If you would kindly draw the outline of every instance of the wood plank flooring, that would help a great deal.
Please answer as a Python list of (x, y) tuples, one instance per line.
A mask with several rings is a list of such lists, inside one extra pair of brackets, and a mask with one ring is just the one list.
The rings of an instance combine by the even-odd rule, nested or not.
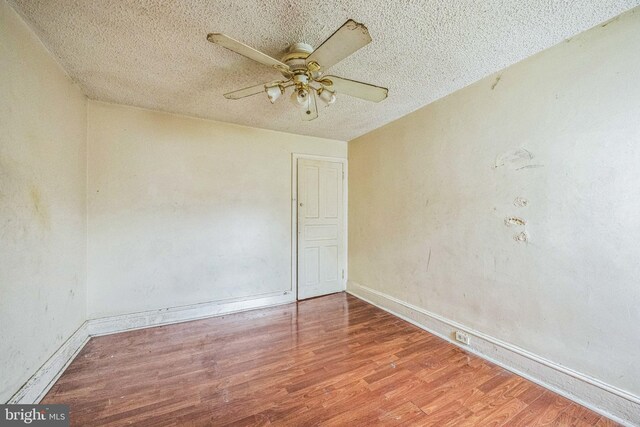
[(172, 426), (250, 426), (278, 425), (291, 426), (361, 426), (384, 425), (421, 426), (544, 426), (607, 426), (615, 424), (595, 413), (460, 349), (414, 326), (354, 297), (341, 293), (283, 306), (94, 338), (85, 347), (45, 397), (43, 403), (70, 403), (72, 425), (85, 426)]

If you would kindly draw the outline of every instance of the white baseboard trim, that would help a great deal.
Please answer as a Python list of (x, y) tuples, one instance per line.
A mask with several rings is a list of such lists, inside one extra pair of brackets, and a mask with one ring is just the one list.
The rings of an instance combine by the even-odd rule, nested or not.
[(105, 335), (132, 330), (201, 319), (226, 314), (295, 302), (295, 295), (289, 291), (283, 291), (246, 298), (208, 302), (176, 307), (141, 312), (93, 319), (87, 321), (89, 334), (91, 336)]
[[(607, 417), (625, 426), (640, 426), (640, 397), (605, 383), (597, 379), (573, 370), (520, 348), (413, 305), (381, 292), (348, 280), (347, 292), (454, 344), (485, 359)], [(471, 345), (463, 345), (452, 338), (455, 330), (463, 331), (471, 336)]]
[(8, 404), (30, 404), (37, 403), (41, 400), (88, 341), (89, 337), (87, 329), (87, 324), (85, 321), (58, 349), (14, 395), (9, 399)]
[(31, 404), (38, 403), (46, 394), (81, 350), (91, 337), (116, 333), (201, 319), (255, 309), (264, 308), (295, 302), (295, 294), (290, 291), (280, 292), (238, 299), (216, 301), (128, 314), (87, 320), (60, 347), (12, 397), (7, 403), (12, 404)]

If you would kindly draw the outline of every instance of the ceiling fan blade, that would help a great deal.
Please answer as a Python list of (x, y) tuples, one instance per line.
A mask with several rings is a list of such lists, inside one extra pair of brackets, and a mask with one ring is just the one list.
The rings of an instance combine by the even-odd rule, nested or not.
[(307, 63), (314, 62), (320, 65), (323, 70), (326, 70), (339, 62), (372, 41), (367, 28), (362, 24), (358, 23), (351, 19), (349, 19), (335, 32), (326, 40), (306, 59)]
[(241, 89), (224, 94), (224, 97), (228, 99), (239, 99), (259, 94), (260, 93), (265, 92), (265, 86), (269, 86), (275, 84), (284, 83), (279, 81), (264, 83), (257, 85)]
[(379, 102), (387, 98), (388, 94), (388, 89), (386, 88), (335, 76), (323, 76), (319, 82), (335, 91), (338, 95), (343, 94), (374, 102)]
[(289, 70), (289, 66), (257, 50), (222, 33), (211, 33), (207, 35), (207, 40), (212, 43), (217, 44), (225, 48), (248, 58), (265, 65), (281, 70), (287, 71)]
[(308, 98), (308, 102), (306, 108), (301, 108), (302, 120), (306, 121), (310, 121), (315, 119), (318, 117), (317, 104), (316, 100), (315, 91), (310, 91)]

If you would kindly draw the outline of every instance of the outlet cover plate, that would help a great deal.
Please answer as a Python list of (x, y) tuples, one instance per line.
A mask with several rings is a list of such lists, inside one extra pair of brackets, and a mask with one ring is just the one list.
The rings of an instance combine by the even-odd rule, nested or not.
[(470, 339), (469, 335), (463, 332), (459, 331), (455, 331), (455, 337), (456, 341), (460, 342), (464, 344), (469, 345), (470, 343)]

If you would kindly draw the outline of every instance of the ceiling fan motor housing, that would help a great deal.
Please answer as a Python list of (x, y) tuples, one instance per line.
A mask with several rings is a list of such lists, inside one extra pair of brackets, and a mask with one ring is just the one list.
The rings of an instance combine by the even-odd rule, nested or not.
[(313, 51), (313, 47), (305, 43), (295, 43), (290, 46), (288, 51), (282, 58), (282, 62), (288, 65), (290, 69), (289, 73), (286, 74), (283, 72), (284, 77), (290, 77), (292, 72), (295, 76), (297, 74), (306, 74), (310, 77), (315, 78), (322, 74), (318, 71), (311, 72), (307, 66), (306, 59)]

